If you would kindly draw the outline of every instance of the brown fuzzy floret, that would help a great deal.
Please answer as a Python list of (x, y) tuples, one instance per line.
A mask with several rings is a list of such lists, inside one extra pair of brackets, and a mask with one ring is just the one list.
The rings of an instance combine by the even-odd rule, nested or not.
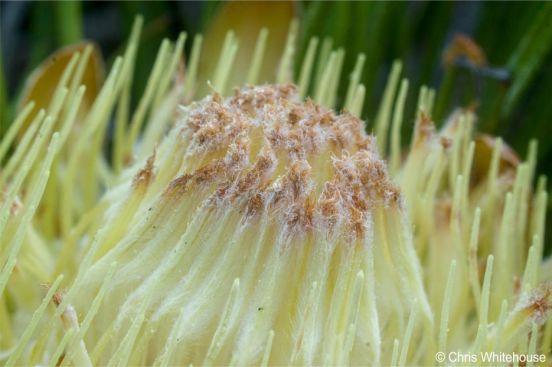
[(418, 119), (415, 130), (415, 136), (414, 145), (416, 146), (422, 144), (431, 138), (435, 132), (435, 128), (433, 123), (430, 117), (424, 111), (420, 111)]
[(543, 323), (548, 320), (548, 316), (552, 310), (552, 281), (544, 284), (540, 287), (534, 290), (529, 296), (524, 304), (524, 309), (530, 311), (532, 319), (539, 325)]
[[(196, 185), (217, 184), (210, 199), (212, 205), (238, 207), (249, 218), (255, 217), (268, 209), (270, 218), (281, 223), (289, 233), (299, 233), (315, 229), (329, 230), (339, 223), (346, 226), (345, 232), (363, 237), (367, 221), (376, 206), (398, 206), (401, 200), (399, 189), (390, 181), (385, 164), (379, 157), (375, 139), (364, 132), (364, 122), (347, 112), (338, 115), (311, 100), (300, 101), (296, 95), (296, 87), (292, 85), (268, 85), (235, 89), (233, 96), (224, 98), (215, 94), (190, 106), (188, 115), (181, 123), (181, 130), (190, 132), (191, 140), (188, 157), (201, 160), (212, 152), (227, 150), (225, 159), (214, 159), (197, 170), (183, 174), (171, 182), (166, 191), (181, 193)], [(249, 143), (260, 146), (260, 153), (251, 161)], [(424, 128), (428, 121), (421, 121)], [(316, 182), (325, 176), (324, 182)]]

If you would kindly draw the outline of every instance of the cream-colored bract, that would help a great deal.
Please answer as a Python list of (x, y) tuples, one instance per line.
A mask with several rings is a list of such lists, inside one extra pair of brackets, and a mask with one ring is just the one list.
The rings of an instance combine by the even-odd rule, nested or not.
[[(141, 101), (132, 115), (129, 110), (130, 87), (142, 20), (137, 20), (124, 56), (116, 60), (97, 99), (83, 121), (76, 119), (85, 88), (79, 85), (90, 50), (73, 56), (48, 107), (38, 113), (24, 132), (18, 131), (35, 107), (32, 102), (24, 108), (0, 143), (0, 257), (0, 360), (7, 365), (363, 365), (416, 365), (453, 364), (457, 355), (476, 356), (469, 364), (485, 364), (480, 352), (552, 356), (552, 259), (542, 259), (547, 195), (543, 177), (533, 189), (537, 144), (531, 141), (526, 161), (514, 164), (504, 163), (505, 145), (499, 138), (488, 144), (472, 138), (476, 117), (469, 109), (456, 111), (437, 131), (431, 119), (434, 90), (421, 88), (413, 136), (406, 153), (401, 150), (401, 129), (409, 84), (400, 80), (401, 62), (394, 63), (375, 123), (367, 126), (359, 119), (366, 89), (360, 82), (365, 56), (360, 55), (354, 68), (341, 115), (333, 112), (345, 50), (339, 49), (317, 59), (318, 39), (310, 41), (297, 81), (291, 80), (297, 25), (294, 21), (273, 85), (257, 85), (264, 50), (268, 47), (266, 29), (260, 33), (248, 75), (233, 93), (227, 82), (239, 44), (234, 34), (228, 34), (207, 96), (197, 95), (198, 75), (202, 38), (197, 36), (183, 77), (177, 70), (186, 37), (183, 33), (175, 43), (163, 42)], [(110, 118), (114, 121), (111, 158), (103, 156)], [(489, 160), (479, 156), (483, 148), (491, 152)]]

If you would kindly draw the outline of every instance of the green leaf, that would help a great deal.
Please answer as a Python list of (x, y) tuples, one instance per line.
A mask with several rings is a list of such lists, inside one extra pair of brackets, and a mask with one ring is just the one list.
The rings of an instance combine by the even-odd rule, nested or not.
[(82, 15), (82, 3), (79, 1), (60, 1), (52, 3), (55, 13), (58, 44), (61, 45), (66, 45), (75, 43), (81, 40), (83, 36)]
[(7, 90), (4, 75), (2, 56), (0, 54), (0, 136), (4, 137), (4, 134), (7, 130), (9, 121), (11, 121), (9, 108), (8, 101)]
[(510, 58), (507, 66), (512, 70), (514, 79), (511, 87), (508, 92), (502, 111), (503, 116), (508, 116), (518, 103), (520, 98), (525, 90), (529, 85), (545, 58), (552, 49), (552, 3), (549, 2), (544, 4), (544, 8), (537, 16), (527, 33), (523, 38), (515, 51)]

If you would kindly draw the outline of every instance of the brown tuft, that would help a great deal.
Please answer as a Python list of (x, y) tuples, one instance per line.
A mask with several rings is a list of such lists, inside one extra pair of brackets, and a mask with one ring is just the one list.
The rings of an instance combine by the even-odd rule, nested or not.
[(314, 206), (310, 199), (306, 199), (305, 201), (298, 203), (292, 204), (285, 215), (286, 217), (285, 224), (289, 233), (300, 233), (313, 227), (313, 220)]
[(443, 137), (440, 138), (440, 143), (441, 145), (445, 151), (448, 151), (452, 145), (453, 142), (452, 139), (443, 136)]
[(248, 217), (252, 217), (256, 215), (262, 211), (265, 205), (265, 202), (263, 196), (259, 193), (257, 193), (251, 197), (248, 201), (246, 205), (246, 216)]
[(531, 312), (531, 316), (537, 324), (541, 324), (545, 322), (548, 318), (548, 314), (552, 311), (552, 283), (547, 283), (538, 288), (532, 291), (527, 301), (525, 308)]
[(298, 108), (299, 107), (295, 107), (289, 112), (288, 117), (288, 122), (292, 125), (294, 125), (301, 120), (302, 116), (302, 109)]
[[(208, 199), (210, 205), (237, 207), (248, 218), (254, 218), (267, 209), (269, 218), (280, 223), (290, 233), (300, 233), (315, 228), (329, 230), (339, 224), (344, 233), (359, 237), (363, 236), (371, 211), (377, 206), (398, 205), (401, 197), (399, 190), (390, 179), (385, 164), (379, 157), (374, 137), (366, 135), (363, 122), (346, 111), (338, 115), (311, 100), (301, 101), (296, 97), (296, 87), (292, 85), (267, 85), (235, 89), (232, 97), (210, 96), (189, 106), (179, 127), (184, 136), (192, 136), (186, 157), (202, 162), (200, 168), (183, 174), (169, 184), (165, 192), (182, 193), (201, 187), (213, 190)], [(429, 117), (422, 115), (420, 125), (422, 132), (433, 130)], [(259, 152), (255, 160), (250, 144), (255, 152)]]
[(141, 185), (139, 186), (147, 187), (153, 179), (155, 175), (154, 172), (154, 163), (156, 155), (156, 149), (152, 154), (147, 160), (145, 167), (140, 170), (136, 175), (133, 180), (133, 184), (135, 187)]
[(52, 300), (54, 303), (56, 307), (60, 307), (59, 306), (62, 302), (63, 301), (63, 297), (62, 297), (61, 293), (57, 292), (55, 292), (53, 296)]
[(428, 140), (433, 135), (435, 130), (434, 125), (429, 115), (427, 115), (424, 111), (420, 111), (415, 130), (415, 145), (422, 144)]

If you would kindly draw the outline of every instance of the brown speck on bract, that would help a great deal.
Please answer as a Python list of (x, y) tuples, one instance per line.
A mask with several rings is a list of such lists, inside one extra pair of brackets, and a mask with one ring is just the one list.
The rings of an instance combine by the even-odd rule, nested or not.
[(153, 179), (155, 175), (154, 170), (154, 165), (156, 154), (155, 149), (152, 154), (147, 160), (145, 167), (138, 172), (134, 178), (133, 183), (134, 187), (141, 185), (147, 187)]
[(57, 367), (61, 366), (63, 362), (65, 357), (65, 352), (64, 354), (63, 352), (56, 363), (56, 367)]
[(452, 139), (443, 136), (443, 137), (440, 138), (440, 142), (442, 147), (443, 147), (445, 151), (448, 151), (452, 145)]
[[(10, 208), (10, 214), (15, 216), (19, 213), (23, 206), (23, 205), (19, 197), (20, 196), (15, 196)], [(7, 198), (7, 188), (5, 185), (0, 192), (0, 206), (6, 202)]]
[(429, 115), (424, 112), (425, 111), (420, 111), (415, 131), (415, 143), (414, 141), (415, 146), (422, 144), (429, 140), (431, 136), (433, 136), (435, 129), (434, 125)]
[(518, 295), (521, 290), (522, 283), (521, 283), (522, 281), (519, 276), (515, 275), (513, 279), (513, 286), (514, 294)]
[(57, 292), (55, 292), (53, 296), (52, 300), (54, 303), (56, 307), (60, 307), (59, 306), (62, 302), (63, 301), (63, 297), (62, 297), (61, 293)]
[(190, 174), (184, 174), (180, 176), (171, 181), (165, 191), (165, 195), (172, 195), (179, 196), (186, 192), (187, 190), (187, 184), (193, 176)]
[(452, 201), (450, 197), (444, 197), (437, 200), (435, 204), (435, 212), (434, 210), (435, 216), (434, 221), (438, 227), (444, 227), (449, 225), (452, 215)]

